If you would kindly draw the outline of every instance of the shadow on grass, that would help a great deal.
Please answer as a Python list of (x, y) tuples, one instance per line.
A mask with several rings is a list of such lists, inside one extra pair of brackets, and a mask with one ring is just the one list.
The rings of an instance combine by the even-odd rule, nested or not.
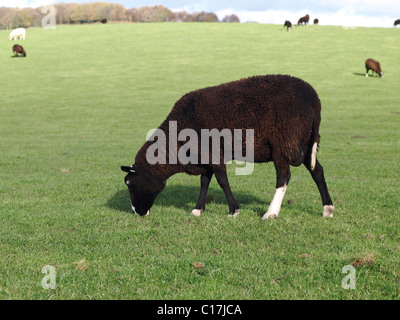
[[(380, 78), (380, 76), (379, 75), (374, 73), (375, 74), (371, 74), (371, 72), (368, 76), (369, 78), (373, 77), (371, 78)], [(353, 73), (353, 75), (359, 76), (366, 77), (366, 73)]]
[[(160, 193), (155, 202), (155, 205), (166, 207), (175, 207), (190, 212), (194, 207), (198, 198), (200, 190), (200, 186), (172, 185), (166, 187), (162, 193)], [(116, 192), (105, 204), (109, 208), (124, 212), (132, 213), (129, 197), (128, 189), (124, 188)], [(260, 199), (249, 193), (237, 191), (238, 192), (233, 191), (236, 200), (240, 207), (252, 205), (252, 207), (257, 207), (261, 205), (263, 207), (268, 208), (269, 201)], [(213, 203), (226, 205), (226, 210), (228, 213), (228, 204), (222, 189), (210, 187), (208, 192), (206, 205)], [(261, 215), (265, 213), (258, 210), (254, 210)]]

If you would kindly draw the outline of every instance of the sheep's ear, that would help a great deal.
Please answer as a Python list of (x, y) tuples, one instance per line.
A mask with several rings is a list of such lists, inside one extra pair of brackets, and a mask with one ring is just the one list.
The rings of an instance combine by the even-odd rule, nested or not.
[(121, 170), (128, 173), (132, 173), (136, 174), (136, 170), (132, 167), (134, 166), (121, 166)]

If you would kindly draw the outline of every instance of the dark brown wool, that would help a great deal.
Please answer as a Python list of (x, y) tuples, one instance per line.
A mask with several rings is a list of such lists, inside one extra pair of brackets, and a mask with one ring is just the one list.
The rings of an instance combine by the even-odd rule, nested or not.
[[(168, 161), (169, 131), (170, 122), (177, 121), (177, 133), (187, 128), (193, 129), (200, 138), (202, 129), (217, 130), (229, 129), (233, 134), (233, 129), (254, 129), (254, 162), (259, 163), (273, 161), (277, 172), (277, 188), (287, 184), (290, 178), (290, 165), (298, 166), (304, 164), (310, 172), (319, 188), (324, 206), (332, 204), (325, 183), (322, 167), (316, 159), (315, 170), (312, 166), (312, 150), (319, 142), (319, 133), (321, 105), (317, 93), (309, 84), (297, 78), (284, 75), (269, 75), (265, 76), (257, 76), (190, 92), (177, 101), (169, 115), (159, 128), (166, 133), (166, 149), (158, 151), (166, 154), (167, 164), (149, 164), (146, 157), (147, 150), (156, 141), (147, 141), (136, 155), (135, 162), (131, 167), (121, 167), (122, 170), (128, 173), (125, 180), (130, 192), (132, 209), (143, 216), (148, 212), (158, 194), (162, 191), (168, 178), (177, 173), (186, 173), (192, 175), (201, 175), (201, 192), (195, 209), (204, 211), (207, 191), (211, 177), (215, 175), (228, 200), (229, 209), (231, 214), (238, 212), (239, 208), (231, 192), (226, 174), (223, 150), (221, 150), (221, 160), (219, 164), (199, 164), (180, 164), (172, 164)], [(177, 144), (178, 153), (183, 143)], [(244, 143), (242, 154), (247, 154)]]
[[(299, 79), (288, 76), (276, 75), (258, 76), (203, 89), (188, 93), (178, 100), (167, 118), (160, 127), (164, 132), (168, 132), (169, 121), (177, 121), (178, 132), (186, 128), (194, 129), (200, 137), (201, 129), (211, 129), (215, 128), (220, 131), (225, 128), (232, 129), (254, 129), (255, 152), (254, 154), (255, 162), (263, 162), (272, 161), (273, 157), (272, 152), (280, 155), (292, 162), (296, 156), (298, 148), (302, 145), (317, 142), (319, 138), (318, 134), (320, 119), (320, 102), (313, 88), (307, 83)], [(146, 156), (147, 149), (153, 142), (148, 140), (135, 157), (136, 163), (146, 168), (157, 171), (160, 176), (167, 178), (178, 172), (185, 172), (191, 174), (201, 174), (207, 171), (203, 167), (187, 165), (152, 166), (147, 163)], [(311, 133), (314, 128), (313, 137), (311, 137)]]
[(374, 72), (377, 73), (381, 78), (383, 75), (383, 73), (381, 69), (380, 64), (379, 62), (373, 59), (369, 58), (370, 59), (367, 59), (365, 63), (366, 71), (366, 76), (368, 76), (369, 69), (373, 71), (372, 75)]
[(284, 29), (286, 27), (288, 31), (290, 31), (292, 26), (291, 22), (287, 20), (286, 20), (284, 24)]
[(395, 26), (399, 25), (400, 23), (400, 19), (396, 19), (398, 20), (395, 20), (394, 25)]
[(24, 55), (22, 56), (26, 57), (26, 53), (22, 46), (17, 44), (15, 44), (12, 49), (15, 57), (19, 54)]

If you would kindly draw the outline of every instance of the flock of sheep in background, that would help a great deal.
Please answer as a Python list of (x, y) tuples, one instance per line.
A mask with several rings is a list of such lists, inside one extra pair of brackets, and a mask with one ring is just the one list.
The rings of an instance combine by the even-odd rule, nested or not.
[[(384, 76), (379, 63), (378, 62), (370, 58), (365, 61), (366, 73), (366, 78), (370, 69), (374, 73), (377, 73), (380, 77)], [(25, 40), (26, 34), (26, 30), (23, 28), (18, 28), (11, 31), (9, 38), (9, 40), (16, 40), (20, 39)], [(12, 49), (15, 59), (20, 54), (24, 57), (26, 57), (26, 52), (21, 45), (15, 44)], [(298, 26), (305, 25), (309, 24), (310, 17), (307, 13), (305, 16), (300, 18), (297, 23)], [(292, 23), (288, 20), (286, 20), (283, 27), (288, 31), (290, 31), (292, 27)], [(400, 19), (398, 19), (394, 22), (394, 26), (400, 25)], [(315, 25), (319, 23), (319, 19), (314, 19), (314, 23)], [(107, 19), (102, 19), (101, 22), (103, 24), (107, 23)]]
[[(377, 74), (381, 77), (383, 77), (383, 73), (381, 69), (380, 64), (379, 62), (371, 58), (368, 58), (365, 62), (366, 73), (366, 77), (370, 76), (369, 75), (369, 70), (372, 70), (372, 74), (376, 73)], [(307, 13), (305, 16), (299, 19), (297, 24), (298, 26), (302, 25), (306, 25), (309, 23), (310, 17)], [(286, 20), (283, 26), (283, 30), (285, 30), (290, 31), (292, 27), (292, 23), (288, 20)], [(396, 26), (400, 23), (400, 19), (398, 19), (394, 22), (394, 26)], [(319, 23), (319, 22), (318, 18), (314, 19), (314, 23), (315, 25)]]

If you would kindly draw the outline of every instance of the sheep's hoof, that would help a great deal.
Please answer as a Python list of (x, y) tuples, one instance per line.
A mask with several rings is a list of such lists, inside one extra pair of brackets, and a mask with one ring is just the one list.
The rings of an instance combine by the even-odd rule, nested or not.
[(333, 205), (326, 205), (324, 206), (323, 217), (326, 217), (333, 218), (333, 216), (334, 210), (335, 210)]
[(191, 211), (191, 215), (199, 217), (204, 211), (205, 210), (199, 209), (194, 209)]
[(272, 213), (267, 212), (267, 214), (266, 212), (262, 218), (262, 220), (272, 219), (276, 219), (278, 216), (278, 214)]
[(240, 209), (236, 209), (234, 213), (230, 213), (229, 216), (230, 217), (237, 217), (239, 215)]

